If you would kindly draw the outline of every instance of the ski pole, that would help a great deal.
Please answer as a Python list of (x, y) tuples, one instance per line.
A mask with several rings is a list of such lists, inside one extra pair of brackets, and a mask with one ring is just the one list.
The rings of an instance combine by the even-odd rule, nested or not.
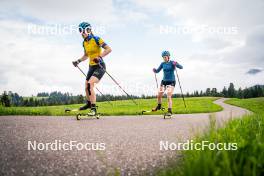
[(124, 93), (137, 105), (138, 105), (136, 101), (132, 98), (132, 96), (127, 93), (120, 85), (111, 75), (107, 72), (103, 66), (99, 63), (99, 65), (105, 72), (106, 73), (107, 73), (109, 77), (113, 80)]
[(158, 90), (158, 83), (156, 73), (154, 73), (155, 77), (156, 85)]
[(181, 85), (180, 80), (178, 74), (176, 66), (175, 69), (177, 77), (179, 84), (180, 89), (181, 91), (181, 95), (184, 103), (185, 109), (186, 107), (184, 96), (183, 94)]
[[(86, 75), (81, 68), (77, 65), (76, 67), (82, 72), (85, 77), (86, 77)], [(96, 87), (96, 90), (103, 96), (105, 95)], [(113, 107), (113, 105), (108, 98), (106, 98), (108, 103), (112, 105)]]

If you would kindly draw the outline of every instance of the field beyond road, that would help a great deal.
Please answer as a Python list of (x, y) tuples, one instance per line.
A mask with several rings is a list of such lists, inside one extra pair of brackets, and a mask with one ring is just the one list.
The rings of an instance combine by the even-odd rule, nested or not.
[[(111, 105), (107, 102), (97, 102), (98, 108), (98, 112), (104, 115), (138, 115), (144, 110), (150, 110), (157, 105), (156, 99), (137, 99), (136, 101), (139, 105), (135, 105), (131, 100), (111, 101)], [(196, 98), (185, 98), (187, 108), (185, 109), (182, 98), (173, 98), (173, 113), (176, 114), (204, 113), (221, 111), (222, 107), (213, 103), (214, 100), (219, 99), (214, 97), (200, 97)], [(63, 111), (67, 108), (71, 109), (78, 108), (83, 104), (76, 104), (74, 105), (66, 105), (52, 106), (30, 107), (0, 107), (0, 115), (34, 115), (34, 116), (38, 115), (43, 116), (43, 115), (48, 116), (64, 116), (68, 115), (71, 116), (77, 113), (66, 113)], [(167, 99), (163, 98), (163, 107), (166, 108), (165, 111), (167, 111), (167, 103)], [(165, 112), (160, 111), (150, 114), (162, 114)], [(81, 111), (84, 113), (88, 111)]]

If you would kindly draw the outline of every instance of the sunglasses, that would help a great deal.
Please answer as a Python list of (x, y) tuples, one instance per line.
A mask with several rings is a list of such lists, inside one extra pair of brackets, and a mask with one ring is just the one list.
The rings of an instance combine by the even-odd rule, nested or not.
[(83, 28), (79, 28), (79, 32), (82, 34), (83, 33), (89, 33), (87, 31), (92, 29), (88, 27), (84, 29)]

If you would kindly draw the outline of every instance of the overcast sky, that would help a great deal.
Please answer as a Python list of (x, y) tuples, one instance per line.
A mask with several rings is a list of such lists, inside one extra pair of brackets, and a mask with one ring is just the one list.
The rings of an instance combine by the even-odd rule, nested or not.
[[(72, 66), (71, 62), (81, 57), (83, 53), (82, 38), (75, 30), (80, 22), (85, 21), (90, 22), (95, 33), (102, 38), (114, 50), (104, 59), (107, 65), (107, 69), (129, 93), (138, 95), (155, 93), (155, 81), (152, 68), (157, 68), (162, 61), (161, 54), (162, 50), (170, 50), (173, 59), (183, 65), (184, 69), (178, 71), (184, 92), (198, 90), (204, 90), (208, 87), (220, 89), (232, 82), (238, 87), (244, 88), (257, 84), (264, 84), (264, 0), (250, 0), (178, 0), (133, 0), (129, 1), (113, 0), (104, 0), (98, 1), (84, 0), (74, 1), (52, 0), (41, 1), (35, 0), (0, 0), (0, 91), (9, 90), (25, 96), (34, 95), (39, 92), (48, 92), (55, 91), (70, 92), (74, 94), (84, 94), (84, 77), (77, 69)], [(105, 93), (123, 94), (106, 74), (98, 86)], [(88, 68), (88, 62), (80, 63), (81, 68), (87, 72)], [(158, 76), (159, 82), (162, 78), (161, 72)], [(175, 93), (180, 92), (177, 84)]]

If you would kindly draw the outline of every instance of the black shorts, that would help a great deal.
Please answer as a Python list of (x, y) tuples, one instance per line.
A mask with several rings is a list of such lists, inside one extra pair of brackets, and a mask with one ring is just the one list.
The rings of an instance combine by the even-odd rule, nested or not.
[(106, 69), (105, 63), (101, 63), (101, 66), (104, 68), (102, 68), (98, 65), (89, 66), (88, 74), (87, 75), (86, 79), (87, 81), (93, 76), (99, 79), (100, 80), (103, 76), (105, 74), (105, 70), (103, 69)]
[(176, 81), (166, 81), (162, 80), (161, 82), (161, 86), (166, 86), (164, 87), (171, 86), (175, 87)]

